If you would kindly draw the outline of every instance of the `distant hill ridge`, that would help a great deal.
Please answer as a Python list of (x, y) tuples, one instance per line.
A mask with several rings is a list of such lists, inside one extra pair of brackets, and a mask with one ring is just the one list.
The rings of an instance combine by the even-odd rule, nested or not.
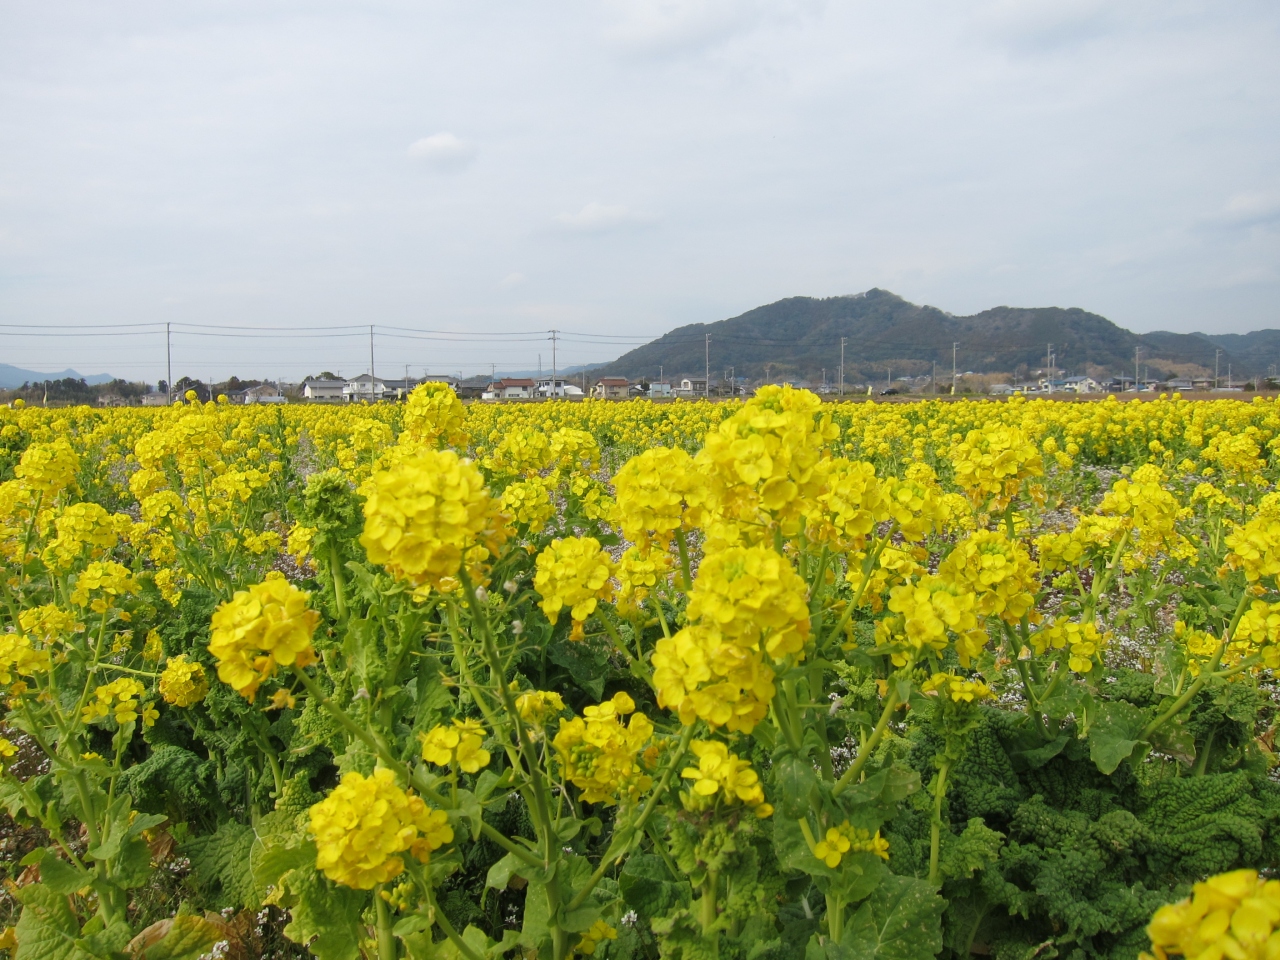
[(7, 364), (0, 363), (0, 389), (13, 389), (21, 386), (25, 383), (33, 383), (66, 379), (78, 380), (83, 379), (90, 385), (109, 383), (113, 378), (110, 374), (83, 375), (72, 369), (68, 369), (54, 373), (42, 373), (21, 368)]
[(1000, 306), (969, 316), (955, 316), (934, 307), (915, 305), (888, 291), (873, 288), (865, 293), (827, 298), (791, 297), (718, 322), (682, 326), (594, 371), (598, 375), (626, 376), (634, 379), (699, 375), (704, 371), (705, 336), (710, 333), (710, 367), (714, 379), (732, 367), (736, 376), (757, 379), (768, 375), (817, 380), (825, 367), (827, 380), (834, 380), (840, 359), (840, 339), (845, 338), (845, 381), (929, 371), (936, 361), (939, 374), (951, 372), (954, 345), (958, 370), (1023, 375), (1045, 367), (1048, 344), (1053, 343), (1056, 369), (1079, 374), (1133, 374), (1136, 347), (1144, 374), (1165, 376), (1188, 373), (1190, 367), (1213, 371), (1216, 350), (1221, 348), (1220, 369), (1225, 380), (1230, 363), (1235, 380), (1268, 373), (1269, 364), (1280, 363), (1280, 330), (1264, 330), (1242, 335), (1179, 334), (1170, 332), (1133, 333), (1094, 313), (1077, 308), (1021, 308)]

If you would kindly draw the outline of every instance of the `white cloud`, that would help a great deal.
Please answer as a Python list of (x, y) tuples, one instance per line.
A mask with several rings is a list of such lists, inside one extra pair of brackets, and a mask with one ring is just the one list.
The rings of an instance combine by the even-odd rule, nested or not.
[(504, 277), (497, 285), (501, 288), (509, 288), (517, 286), (523, 283), (527, 278), (525, 274), (518, 272), (513, 272)]
[(1280, 221), (1280, 194), (1259, 192), (1235, 195), (1226, 203), (1220, 212), (1211, 218), (1212, 222), (1227, 226), (1248, 227), (1268, 224)]
[(766, 20), (792, 19), (803, 12), (821, 6), (821, 0), (611, 0), (617, 19), (606, 35), (607, 39), (626, 50), (648, 54), (671, 54), (707, 47), (724, 41), (737, 34), (753, 30)]
[(622, 205), (607, 205), (596, 202), (587, 203), (578, 213), (560, 213), (554, 221), (567, 230), (584, 233), (598, 233), (652, 222), (653, 217), (633, 211)]
[(450, 132), (442, 132), (416, 140), (408, 149), (409, 156), (443, 172), (451, 172), (463, 169), (472, 163), (478, 153), (475, 145), (458, 137)]

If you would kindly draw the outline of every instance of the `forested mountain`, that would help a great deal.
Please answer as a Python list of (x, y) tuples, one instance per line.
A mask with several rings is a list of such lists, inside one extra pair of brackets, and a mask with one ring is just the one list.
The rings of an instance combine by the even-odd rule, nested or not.
[(1280, 362), (1280, 331), (1268, 330), (1242, 335), (1179, 334), (1164, 332), (1138, 335), (1083, 309), (996, 307), (971, 316), (955, 316), (933, 307), (913, 304), (885, 290), (873, 289), (861, 294), (828, 298), (793, 297), (753, 309), (729, 320), (679, 327), (594, 372), (637, 379), (702, 374), (708, 333), (712, 377), (721, 377), (731, 367), (736, 376), (756, 379), (766, 376), (818, 379), (825, 368), (827, 380), (834, 380), (840, 361), (841, 338), (845, 338), (845, 382), (886, 376), (889, 371), (902, 374), (930, 372), (936, 362), (940, 375), (951, 371), (954, 345), (957, 370), (1022, 375), (1045, 366), (1050, 343), (1055, 355), (1054, 368), (1079, 373), (1133, 374), (1136, 348), (1143, 373), (1166, 375), (1189, 372), (1189, 366), (1212, 370), (1217, 349), (1222, 348), (1221, 367), (1224, 378), (1230, 363), (1236, 377), (1266, 373), (1269, 364)]

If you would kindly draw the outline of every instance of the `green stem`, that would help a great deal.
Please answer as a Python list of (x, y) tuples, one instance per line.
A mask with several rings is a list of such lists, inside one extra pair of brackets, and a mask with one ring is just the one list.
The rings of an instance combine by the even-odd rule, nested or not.
[(935, 782), (933, 815), (931, 828), (929, 882), (935, 885), (938, 881), (942, 817), (942, 807), (946, 789), (946, 782), (950, 767), (950, 763), (944, 763), (940, 766), (937, 779)]
[(692, 584), (690, 560), (684, 531), (682, 527), (675, 530), (681, 566), (683, 588), (686, 593), (691, 589)]
[(1218, 728), (1214, 727), (1209, 730), (1193, 770), (1193, 776), (1198, 777), (1205, 774), (1216, 734)]
[(336, 610), (339, 622), (344, 622), (347, 617), (347, 607), (345, 597), (345, 581), (342, 571), (340, 554), (336, 544), (330, 543), (329, 564), (334, 586)]
[(665, 791), (675, 770), (683, 760), (693, 736), (695, 727), (691, 725), (686, 727), (665, 771), (637, 819), (624, 831), (615, 830), (611, 843), (596, 870), (567, 906), (566, 913), (579, 908), (605, 874), (612, 863), (627, 853), (640, 837), (659, 800)]
[(1244, 611), (1250, 594), (1246, 591), (1242, 596), (1233, 617), (1223, 638), (1208, 665), (1201, 670), (1200, 674), (1182, 695), (1162, 714), (1146, 725), (1138, 739), (1147, 740), (1162, 726), (1178, 714), (1205, 685), (1216, 670)]
[(835, 943), (839, 943), (843, 935), (843, 922), (844, 902), (841, 898), (827, 893), (826, 897), (828, 933), (830, 940)]
[(389, 906), (382, 896), (384, 885), (379, 884), (374, 892), (378, 953), (379, 960), (397, 960), (397, 944), (393, 934)]
[(889, 690), (882, 713), (871, 735), (859, 751), (858, 755), (850, 766), (837, 781), (832, 789), (832, 796), (839, 796), (859, 775), (882, 738), (891, 718), (892, 713), (899, 704), (897, 685), (890, 676)]

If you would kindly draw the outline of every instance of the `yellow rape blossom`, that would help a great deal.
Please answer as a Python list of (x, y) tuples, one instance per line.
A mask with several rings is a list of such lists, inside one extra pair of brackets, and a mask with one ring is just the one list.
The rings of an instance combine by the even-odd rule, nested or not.
[(772, 805), (766, 803), (759, 776), (748, 762), (729, 752), (725, 745), (717, 741), (695, 741), (690, 744), (690, 749), (698, 759), (698, 765), (684, 768), (681, 772), (681, 777), (692, 781), (691, 792), (681, 797), (686, 809), (700, 811), (717, 802), (731, 807), (741, 803), (751, 809), (758, 818), (769, 817), (773, 811)]
[(653, 725), (643, 713), (636, 713), (625, 726), (621, 718), (635, 711), (635, 704), (627, 694), (621, 692), (601, 704), (584, 708), (582, 717), (560, 720), (559, 731), (552, 742), (565, 778), (581, 790), (583, 801), (608, 805), (634, 800), (651, 788), (652, 780), (642, 765), (643, 752), (653, 733)]
[(889, 846), (887, 841), (881, 838), (879, 830), (873, 834), (865, 829), (853, 827), (847, 819), (839, 825), (829, 828), (821, 839), (811, 847), (813, 855), (831, 869), (838, 868), (843, 858), (851, 853), (868, 852), (888, 861)]
[(159, 691), (166, 702), (179, 707), (188, 707), (203, 700), (209, 689), (208, 682), (204, 669), (199, 663), (189, 660), (186, 655), (179, 655), (169, 660), (159, 679)]
[(1181, 955), (1190, 960), (1219, 957), (1225, 960), (1271, 960), (1280, 953), (1280, 880), (1266, 880), (1253, 870), (1244, 869), (1211, 877), (1194, 885), (1191, 897), (1158, 909), (1147, 928), (1155, 960)]
[(482, 748), (486, 732), (480, 723), (471, 719), (455, 719), (450, 726), (438, 725), (420, 736), (422, 758), (439, 766), (449, 766), (455, 762), (463, 772), (474, 774), (489, 764), (490, 752)]
[(508, 535), (506, 519), (487, 489), (478, 468), (451, 450), (425, 452), (388, 470), (374, 474), (364, 507), (365, 523), (360, 540), (371, 562), (382, 565), (396, 578), (419, 588), (433, 588), (446, 593), (456, 588), (464, 561), (474, 582), (482, 579), (483, 567)]
[(309, 594), (292, 586), (280, 574), (270, 575), (264, 582), (236, 592), (233, 599), (220, 605), (213, 615), (209, 651), (216, 658), (219, 678), (251, 701), (260, 684), (273, 674), (277, 666), (295, 665), (301, 667), (314, 662), (312, 635), (319, 621), (319, 614), (309, 608)]
[(612, 597), (611, 577), (613, 572), (613, 562), (594, 537), (571, 537), (553, 540), (537, 557), (533, 586), (542, 598), (540, 606), (550, 622), (556, 625), (561, 610), (568, 606), (573, 623), (572, 639), (582, 639), (584, 621), (595, 611), (598, 601)]
[(330, 795), (309, 809), (310, 830), (317, 847), (316, 867), (334, 882), (355, 889), (367, 890), (393, 879), (405, 871), (401, 853), (407, 852), (423, 862), (434, 851), (453, 840), (453, 832), (445, 812), (428, 807), (421, 798), (400, 788), (390, 770), (378, 768), (367, 778), (356, 772), (347, 773)]

